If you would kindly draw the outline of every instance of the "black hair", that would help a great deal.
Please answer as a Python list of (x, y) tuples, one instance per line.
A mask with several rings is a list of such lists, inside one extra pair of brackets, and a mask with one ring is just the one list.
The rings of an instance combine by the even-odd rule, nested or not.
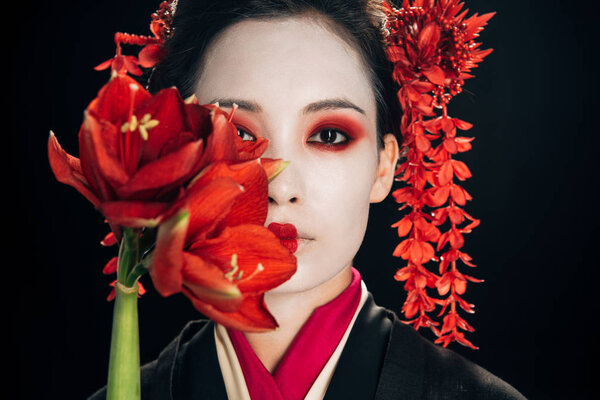
[(309, 15), (313, 14), (319, 17), (325, 17), (328, 27), (358, 51), (370, 73), (377, 107), (377, 143), (379, 149), (383, 147), (383, 134), (393, 133), (401, 144), (400, 121), (402, 112), (397, 96), (398, 88), (392, 77), (392, 66), (385, 54), (382, 30), (384, 15), (380, 7), (380, 0), (187, 0), (179, 0), (173, 24), (174, 34), (165, 43), (166, 55), (153, 71), (148, 88), (153, 91), (172, 86), (177, 87), (184, 98), (190, 96), (194, 91), (204, 54), (211, 43), (220, 33), (233, 24), (249, 19), (267, 19)]

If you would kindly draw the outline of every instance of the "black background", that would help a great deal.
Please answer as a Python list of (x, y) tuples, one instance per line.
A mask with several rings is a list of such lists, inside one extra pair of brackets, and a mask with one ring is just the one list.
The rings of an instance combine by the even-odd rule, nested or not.
[[(466, 318), (477, 330), (467, 336), (482, 349), (475, 351), (453, 344), (454, 349), (509, 382), (529, 398), (590, 398), (595, 376), (591, 367), (598, 359), (598, 238), (598, 97), (597, 56), (598, 22), (590, 2), (469, 0), (471, 12), (498, 12), (482, 34), (483, 48), (495, 48), (450, 107), (450, 115), (473, 123), (473, 150), (461, 156), (474, 174), (464, 185), (474, 198), (465, 209), (483, 222), (466, 239), (465, 250), (479, 267), (468, 271), (486, 283), (470, 284), (465, 298), (477, 305), (477, 313)], [(150, 13), (156, 9), (158, 1), (83, 1), (73, 2), (13, 3), (4, 18), (19, 23), (4, 31), (4, 61), (9, 123), (3, 130), (4, 213), (3, 267), (4, 307), (10, 339), (4, 344), (11, 357), (12, 378), (6, 388), (19, 387), (17, 398), (82, 399), (106, 382), (112, 304), (105, 301), (111, 279), (100, 273), (105, 262), (116, 254), (116, 248), (103, 248), (98, 243), (109, 230), (100, 216), (76, 190), (56, 182), (48, 165), (46, 145), (49, 128), (54, 130), (66, 151), (77, 156), (77, 133), (84, 109), (108, 78), (107, 72), (95, 72), (92, 67), (114, 55), (114, 31), (147, 34)], [(402, 216), (390, 200), (374, 206), (365, 241), (355, 261), (378, 304), (399, 311), (405, 296), (401, 285), (391, 277), (403, 263), (390, 255), (399, 241), (390, 225)], [(181, 294), (164, 299), (154, 292), (149, 278), (141, 279), (150, 291), (140, 300), (141, 362), (152, 360), (188, 320), (200, 317)]]

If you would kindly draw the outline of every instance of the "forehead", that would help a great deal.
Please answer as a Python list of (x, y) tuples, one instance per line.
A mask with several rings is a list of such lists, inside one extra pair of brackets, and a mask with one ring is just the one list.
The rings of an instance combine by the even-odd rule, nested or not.
[(200, 102), (208, 102), (215, 98), (232, 97), (251, 99), (274, 111), (284, 102), (285, 106), (301, 108), (306, 104), (318, 100), (332, 98), (346, 99), (357, 105), (375, 118), (375, 101), (370, 77), (360, 55), (321, 21), (306, 17), (295, 17), (269, 20), (249, 20), (238, 23), (228, 28), (213, 41), (206, 52), (196, 92)]

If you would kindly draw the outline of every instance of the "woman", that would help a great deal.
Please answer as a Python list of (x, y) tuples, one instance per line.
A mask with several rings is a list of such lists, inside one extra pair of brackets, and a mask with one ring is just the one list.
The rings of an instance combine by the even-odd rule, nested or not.
[[(390, 193), (399, 152), (399, 106), (380, 31), (382, 16), (375, 1), (179, 1), (175, 19), (173, 36), (167, 43), (168, 55), (153, 73), (151, 84), (154, 89), (176, 85), (185, 97), (194, 93), (201, 104), (216, 103), (234, 114), (233, 120), (243, 140), (269, 139), (269, 147), (263, 156), (288, 160), (290, 164), (269, 186), (269, 211), (266, 224), (298, 258), (298, 272), (287, 282), (266, 294), (265, 301), (281, 327), (268, 333), (243, 333), (206, 321), (192, 322), (154, 361), (142, 368), (142, 398), (163, 399), (303, 399), (340, 398), (361, 399), (432, 398), (523, 399), (514, 388), (449, 350), (436, 347), (399, 321), (394, 314), (375, 305), (352, 262), (365, 234), (370, 203), (381, 201)], [(102, 390), (92, 398), (103, 397)]]

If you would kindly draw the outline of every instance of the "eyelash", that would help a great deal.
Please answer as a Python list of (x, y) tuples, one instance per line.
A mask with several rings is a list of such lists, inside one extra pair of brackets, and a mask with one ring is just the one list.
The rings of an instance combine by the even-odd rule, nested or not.
[[(350, 136), (346, 133), (339, 129), (335, 128), (324, 128), (310, 136), (308, 142), (317, 143), (330, 147), (340, 146), (346, 144), (350, 141)], [(309, 140), (318, 135), (320, 139), (323, 132), (335, 132), (336, 139), (332, 142), (325, 141)], [(237, 127), (238, 134), (244, 141), (244, 135), (247, 135), (251, 137), (250, 141), (256, 141), (256, 137), (243, 128)], [(341, 136), (345, 139), (340, 142), (336, 142), (337, 138)]]
[[(339, 129), (335, 128), (323, 128), (314, 134), (310, 136), (308, 142), (314, 142), (319, 143), (326, 146), (332, 146), (330, 147), (345, 145), (350, 141), (350, 136), (346, 133)], [(312, 138), (317, 136), (321, 139), (321, 135), (325, 132), (336, 132), (336, 137), (340, 137), (340, 136), (344, 138), (344, 140), (340, 142), (336, 142), (337, 138), (332, 142), (324, 141), (315, 141), (309, 140)]]

